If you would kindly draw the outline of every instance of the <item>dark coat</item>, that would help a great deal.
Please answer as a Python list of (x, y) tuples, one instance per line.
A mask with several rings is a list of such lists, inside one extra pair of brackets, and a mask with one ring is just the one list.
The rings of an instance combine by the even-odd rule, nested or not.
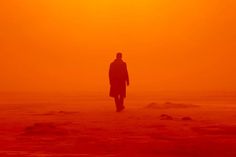
[(110, 66), (109, 72), (110, 86), (110, 95), (111, 97), (115, 97), (119, 95), (125, 97), (126, 97), (126, 83), (129, 83), (129, 78), (128, 74), (127, 67), (126, 63), (120, 59), (117, 59), (111, 63)]

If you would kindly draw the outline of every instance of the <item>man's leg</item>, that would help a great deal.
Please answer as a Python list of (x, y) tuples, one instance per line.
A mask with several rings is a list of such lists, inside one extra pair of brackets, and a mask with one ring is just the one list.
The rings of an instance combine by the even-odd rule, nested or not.
[(122, 96), (120, 96), (120, 108), (122, 111), (125, 107), (124, 106), (124, 97)]
[(116, 111), (119, 111), (120, 109), (120, 103), (119, 96), (118, 95), (114, 97), (116, 106)]

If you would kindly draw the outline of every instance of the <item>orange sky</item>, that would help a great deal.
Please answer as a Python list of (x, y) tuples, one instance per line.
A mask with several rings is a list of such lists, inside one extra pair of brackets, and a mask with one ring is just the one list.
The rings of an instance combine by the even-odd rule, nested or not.
[(12, 1), (2, 0), (0, 4), (0, 70), (1, 74), (0, 81), (0, 91), (108, 91), (108, 66), (114, 58), (117, 51), (122, 51), (129, 68), (131, 83), (130, 91), (181, 90), (236, 90), (236, 4), (235, 0), (128, 0), (80, 0), (42, 0), (38, 1), (26, 0), (16, 0)]

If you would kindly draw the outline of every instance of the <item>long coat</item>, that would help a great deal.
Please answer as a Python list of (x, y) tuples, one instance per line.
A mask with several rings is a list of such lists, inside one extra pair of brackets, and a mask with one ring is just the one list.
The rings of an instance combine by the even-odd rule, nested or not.
[(110, 95), (111, 97), (115, 97), (119, 95), (123, 97), (126, 97), (126, 83), (130, 82), (129, 81), (129, 77), (128, 74), (127, 67), (126, 63), (120, 59), (115, 59), (110, 65), (109, 73), (110, 87)]

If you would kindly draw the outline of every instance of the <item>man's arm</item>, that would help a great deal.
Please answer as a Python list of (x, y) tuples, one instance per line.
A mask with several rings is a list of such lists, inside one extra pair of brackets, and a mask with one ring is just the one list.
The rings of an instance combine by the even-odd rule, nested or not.
[(109, 81), (111, 86), (111, 77), (112, 73), (111, 75), (112, 71), (111, 73), (112, 69), (111, 71), (111, 65), (110, 63), (109, 72)]
[(128, 87), (130, 83), (129, 80), (129, 76), (127, 68), (127, 64), (125, 64), (125, 68), (126, 78), (127, 85)]

